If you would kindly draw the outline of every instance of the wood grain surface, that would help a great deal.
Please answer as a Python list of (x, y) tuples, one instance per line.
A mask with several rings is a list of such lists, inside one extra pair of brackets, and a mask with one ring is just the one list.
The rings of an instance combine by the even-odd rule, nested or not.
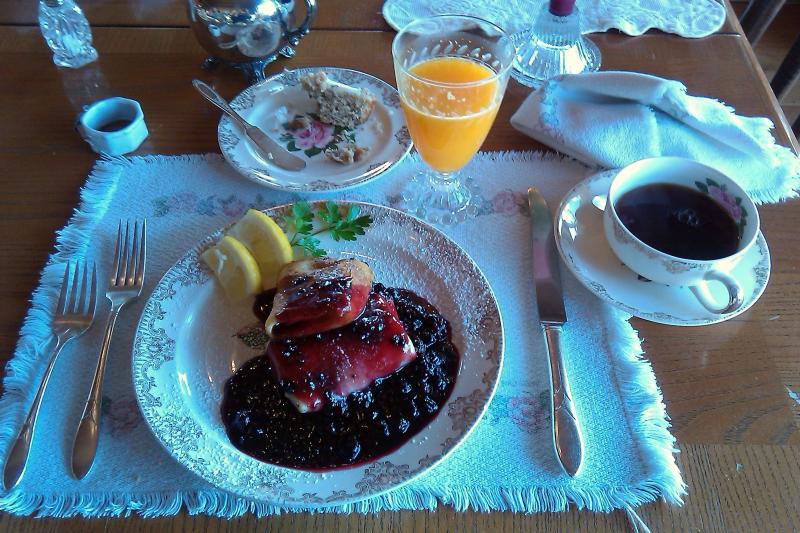
[[(186, 7), (188, 0), (85, 0), (80, 4), (92, 26), (180, 27), (188, 26), (188, 19)], [(327, 29), (350, 30), (391, 30), (380, 12), (384, 0), (317, 0), (317, 15), (312, 25), (313, 30)], [(0, 0), (0, 25), (28, 25), (37, 24), (37, 3), (32, 1), (22, 2), (18, 0)], [(729, 15), (718, 33), (737, 33), (734, 24), (735, 14), (728, 3)], [(297, 0), (297, 14), (303, 14), (302, 0)]]
[[(188, 27), (189, 23), (187, 8), (188, 0), (88, 0), (79, 3), (92, 26), (167, 27)], [(344, 30), (391, 30), (381, 14), (382, 0), (317, 0), (317, 13), (312, 25), (313, 30), (335, 29)], [(14, 0), (0, 0), (0, 25), (37, 25), (38, 3), (33, 1), (21, 2)], [(296, 0), (298, 20), (302, 20), (305, 11), (303, 0)], [(730, 30), (727, 25), (719, 31)]]
[[(800, 410), (787, 391), (800, 392), (800, 235), (800, 201), (761, 207), (762, 226), (773, 256), (772, 278), (764, 296), (751, 310), (728, 322), (710, 327), (677, 328), (633, 320), (657, 375), (681, 450), (677, 458), (690, 489), (683, 508), (656, 503), (642, 507), (640, 513), (653, 531), (800, 531)], [(79, 190), (96, 158), (72, 127), (81, 105), (114, 93), (141, 101), (151, 134), (137, 154), (217, 151), (216, 124), (220, 115), (193, 93), (189, 81), (196, 76), (211, 83), (230, 98), (246, 86), (237, 73), (222, 69), (208, 74), (198, 68), (204, 54), (187, 28), (94, 28), (100, 61), (77, 71), (55, 69), (37, 27), (0, 25), (0, 202), (0, 361), (11, 354), (39, 272), (52, 248), (55, 231), (64, 225), (77, 202)], [(567, 530), (618, 531), (628, 527), (624, 513), (598, 514), (573, 510), (562, 514), (459, 513), (443, 506), (437, 513), (391, 512), (362, 516), (295, 514), (257, 520), (250, 516), (228, 521), (204, 516), (146, 520), (140, 518), (41, 520), (0, 515), (1, 531), (233, 531), (257, 529), (275, 531), (496, 531), (510, 532)], [(656, 33), (634, 38), (612, 33), (591, 36), (603, 51), (603, 68), (645, 71), (685, 82), (691, 93), (721, 98), (743, 114), (769, 116), (777, 123), (776, 136), (784, 146), (795, 143), (746, 41), (735, 33), (692, 40)], [(332, 65), (361, 69), (394, 83), (389, 50), (393, 33), (382, 31), (345, 31), (345, 24), (334, 30), (315, 30), (299, 45), (297, 58), (269, 66), (271, 72), (289, 66)], [(175, 3), (113, 1), (84, 3), (88, 13), (110, 17), (142, 11), (138, 23), (179, 26)], [(510, 128), (507, 120), (529, 90), (511, 81), (505, 102), (483, 149), (546, 149)], [(0, 21), (26, 24), (28, 7), (1, 0)], [(358, 10), (342, 17), (362, 30), (370, 27)], [(346, 2), (327, 2), (346, 11)]]

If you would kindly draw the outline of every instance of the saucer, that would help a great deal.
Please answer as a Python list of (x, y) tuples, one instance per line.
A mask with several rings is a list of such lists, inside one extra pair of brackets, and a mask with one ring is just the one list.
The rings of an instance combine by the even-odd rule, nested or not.
[[(754, 245), (730, 273), (739, 281), (744, 290), (744, 304), (734, 312), (723, 315), (710, 313), (694, 297), (688, 287), (666, 285), (652, 282), (638, 275), (622, 263), (608, 245), (603, 228), (603, 212), (592, 203), (598, 198), (604, 198), (617, 171), (613, 170), (597, 174), (576, 185), (563, 199), (556, 212), (555, 227), (557, 247), (566, 265), (582, 284), (603, 300), (637, 317), (662, 324), (686, 326), (707, 325), (727, 320), (745, 311), (755, 303), (766, 288), (770, 273), (770, 254), (765, 240), (760, 231)], [(727, 301), (727, 291), (719, 283), (710, 283), (709, 288), (713, 296), (720, 301)]]
[[(218, 126), (218, 140), (222, 154), (235, 170), (252, 181), (276, 189), (295, 192), (321, 192), (345, 189), (366, 183), (394, 168), (411, 150), (412, 143), (403, 115), (397, 90), (382, 80), (362, 72), (343, 68), (325, 67), (286, 70), (246, 89), (230, 102), (231, 107), (252, 124), (260, 128), (280, 145), (307, 162), (303, 171), (289, 171), (276, 166), (258, 156), (239, 128), (224, 114)], [(376, 104), (367, 121), (351, 129), (331, 126), (317, 120), (317, 105), (304, 91), (298, 79), (303, 73), (324, 71), (330, 79), (355, 87), (368, 89), (376, 98)], [(324, 151), (349, 143), (368, 148), (366, 155), (359, 161), (349, 164), (341, 164), (326, 158)], [(303, 128), (296, 125), (295, 117), (302, 117), (306, 124)]]

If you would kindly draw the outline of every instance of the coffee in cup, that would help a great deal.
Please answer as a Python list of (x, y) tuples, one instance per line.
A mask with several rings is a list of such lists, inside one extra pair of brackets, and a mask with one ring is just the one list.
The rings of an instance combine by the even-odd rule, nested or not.
[[(604, 230), (610, 246), (619, 259), (636, 273), (655, 282), (671, 285), (688, 286), (699, 302), (711, 312), (721, 314), (733, 312), (742, 305), (743, 293), (741, 285), (730, 273), (732, 269), (756, 241), (759, 230), (759, 218), (754, 203), (735, 182), (723, 174), (696, 161), (673, 157), (659, 157), (636, 162), (622, 169), (611, 183), (604, 213)], [(716, 302), (708, 289), (708, 282), (721, 282), (728, 290), (728, 302)]]

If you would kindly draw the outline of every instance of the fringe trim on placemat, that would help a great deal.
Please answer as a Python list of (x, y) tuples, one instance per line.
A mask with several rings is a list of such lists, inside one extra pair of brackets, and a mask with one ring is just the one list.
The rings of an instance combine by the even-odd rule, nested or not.
[[(619, 360), (615, 366), (618, 385), (632, 401), (626, 404), (626, 411), (632, 434), (640, 439), (641, 460), (649, 464), (651, 472), (662, 472), (657, 477), (633, 486), (608, 486), (591, 490), (551, 488), (477, 490), (451, 488), (445, 491), (422, 491), (412, 488), (402, 488), (381, 496), (353, 504), (317, 509), (309, 512), (364, 513), (402, 509), (435, 510), (438, 504), (448, 504), (458, 511), (472, 509), (480, 511), (547, 512), (565, 511), (572, 503), (579, 509), (607, 512), (617, 509), (630, 508), (662, 498), (666, 502), (680, 504), (686, 489), (674, 457), (677, 450), (659, 388), (649, 362), (643, 358), (638, 335), (626, 320), (629, 316), (619, 311), (621, 319), (615, 329), (609, 332), (609, 344), (618, 348)], [(33, 293), (31, 308), (24, 321), (15, 355), (8, 363), (4, 380), (4, 393), (0, 415), (0, 450), (7, 450), (18, 429), (32, 398), (37, 375), (44, 369), (40, 355), (50, 341), (51, 310), (57, 298), (65, 261), (82, 257), (94, 226), (104, 215), (117, 186), (120, 171), (133, 160), (125, 158), (109, 158), (98, 161), (80, 195), (80, 203), (66, 227), (57, 233), (56, 248), (43, 270), (39, 286)], [(60, 517), (82, 516), (89, 517), (138, 515), (148, 517), (176, 515), (184, 505), (189, 514), (204, 514), (229, 518), (251, 513), (258, 517), (307, 510), (288, 509), (251, 501), (218, 490), (136, 493), (29, 495), (13, 490), (0, 497), (0, 508), (12, 514)], [(492, 157), (498, 160), (512, 158), (524, 160), (562, 158), (557, 154), (534, 152), (496, 152)], [(218, 154), (176, 156), (174, 160), (201, 159), (210, 162), (220, 161)], [(619, 346), (628, 346), (620, 353)]]
[[(31, 298), (31, 307), (25, 318), (14, 355), (7, 363), (3, 381), (3, 397), (0, 406), (0, 450), (8, 450), (32, 402), (35, 390), (45, 366), (41, 356), (53, 340), (50, 326), (54, 304), (57, 300), (64, 271), (63, 266), (67, 261), (81, 258), (85, 252), (89, 237), (95, 225), (104, 215), (117, 186), (118, 178), (124, 159), (112, 160), (102, 160), (97, 163), (80, 194), (79, 208), (75, 210), (67, 225), (56, 233), (55, 253), (51, 254), (40, 276), (39, 283)], [(0, 498), (0, 507), (12, 511), (16, 498), (13, 492)], [(28, 505), (23, 507), (29, 513), (36, 509)]]

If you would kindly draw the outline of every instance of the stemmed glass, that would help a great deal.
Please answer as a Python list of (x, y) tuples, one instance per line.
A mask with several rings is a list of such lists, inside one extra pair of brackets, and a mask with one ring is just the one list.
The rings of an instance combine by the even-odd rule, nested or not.
[(392, 48), (396, 78), (402, 106), (410, 134), (419, 155), (427, 166), (412, 178), (401, 194), (407, 210), (432, 223), (452, 224), (476, 213), (477, 207), (473, 201), (477, 188), (474, 178), (459, 171), (470, 161), (485, 139), (493, 123), (502, 99), (515, 53), (515, 48), (509, 35), (496, 25), (476, 17), (456, 15), (442, 15), (414, 21), (401, 30), (395, 38)]

